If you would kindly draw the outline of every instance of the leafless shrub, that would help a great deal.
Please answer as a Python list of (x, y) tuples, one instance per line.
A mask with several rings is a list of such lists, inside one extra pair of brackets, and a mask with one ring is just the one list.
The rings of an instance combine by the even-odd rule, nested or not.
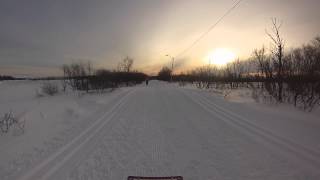
[(24, 117), (21, 121), (21, 118), (15, 117), (12, 111), (6, 113), (1, 117), (0, 118), (0, 127), (1, 133), (8, 133), (11, 128), (13, 128), (15, 136), (16, 135), (18, 135), (24, 133), (25, 123), (26, 123), (26, 119)]
[(87, 64), (80, 62), (78, 63), (73, 63), (69, 65), (64, 65), (62, 66), (62, 70), (64, 75), (63, 80), (63, 87), (66, 87), (68, 83), (69, 84), (73, 90), (84, 90), (88, 92), (90, 87), (89, 86), (89, 78), (92, 74), (92, 66), (90, 62), (86, 63)]
[(54, 83), (48, 82), (46, 82), (42, 84), (41, 89), (42, 93), (52, 96), (58, 93), (59, 92), (58, 85)]

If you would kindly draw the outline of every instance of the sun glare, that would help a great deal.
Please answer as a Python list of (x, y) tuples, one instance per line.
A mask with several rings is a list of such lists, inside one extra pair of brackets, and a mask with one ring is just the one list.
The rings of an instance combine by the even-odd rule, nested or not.
[(209, 52), (208, 58), (211, 64), (214, 64), (220, 66), (226, 65), (227, 63), (231, 62), (235, 59), (236, 55), (231, 50), (223, 48), (218, 48), (220, 49), (216, 49), (210, 53)]

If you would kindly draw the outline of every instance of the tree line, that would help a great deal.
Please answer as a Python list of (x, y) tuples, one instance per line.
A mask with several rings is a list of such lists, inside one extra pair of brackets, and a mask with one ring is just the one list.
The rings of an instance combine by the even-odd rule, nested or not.
[(64, 92), (69, 85), (73, 90), (77, 90), (89, 92), (91, 90), (99, 91), (103, 91), (109, 88), (116, 88), (122, 86), (129, 86), (141, 83), (146, 79), (147, 75), (141, 72), (135, 71), (132, 70), (133, 64), (133, 59), (127, 57), (121, 61), (118, 65), (117, 70), (97, 69), (93, 69), (91, 62), (85, 63), (80, 62), (68, 64), (63, 65), (61, 69), (63, 72), (62, 85), (63, 90)]
[(5, 80), (15, 80), (15, 78), (11, 76), (4, 75), (0, 75), (0, 81)]
[[(183, 84), (187, 82), (191, 82), (199, 88), (207, 88), (221, 86), (226, 86), (232, 89), (240, 86), (244, 86), (261, 90), (268, 93), (273, 100), (280, 103), (284, 102), (293, 104), (295, 106), (311, 111), (315, 106), (320, 105), (320, 37), (317, 37), (307, 44), (285, 51), (285, 42), (280, 33), (281, 23), (276, 19), (272, 19), (272, 27), (270, 32), (267, 32), (268, 37), (271, 39), (272, 45), (270, 49), (263, 47), (259, 49), (255, 49), (251, 57), (245, 60), (238, 59), (230, 63), (223, 67), (219, 67), (212, 65), (203, 66), (184, 73), (173, 75), (173, 80)], [(172, 71), (159, 71), (159, 78), (165, 77), (163, 73), (171, 77)]]

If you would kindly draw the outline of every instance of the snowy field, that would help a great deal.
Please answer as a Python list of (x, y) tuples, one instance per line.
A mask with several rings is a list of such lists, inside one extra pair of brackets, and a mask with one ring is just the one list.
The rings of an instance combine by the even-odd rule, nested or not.
[(83, 94), (70, 92), (66, 93), (60, 93), (54, 96), (37, 97), (36, 92), (42, 82), (28, 81), (9, 81), (0, 83), (0, 114), (13, 110), (16, 116), (26, 120), (25, 133), (20, 133), (12, 130), (8, 133), (0, 133), (0, 180), (71, 179), (109, 180), (113, 179), (124, 180), (130, 175), (143, 176), (182, 176), (187, 180), (254, 180), (259, 179), (282, 180), (320, 180), (320, 120), (318, 112), (308, 113), (282, 105), (270, 106), (256, 103), (252, 100), (239, 96), (234, 93), (225, 98), (220, 94), (189, 88), (183, 88), (163, 82), (151, 81), (148, 87), (143, 85), (117, 89), (111, 92)]

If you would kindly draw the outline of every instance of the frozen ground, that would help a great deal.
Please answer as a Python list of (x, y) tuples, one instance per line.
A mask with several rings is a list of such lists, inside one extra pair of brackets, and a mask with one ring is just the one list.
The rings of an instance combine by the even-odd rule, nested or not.
[(35, 88), (40, 85), (36, 82), (5, 82), (0, 85), (0, 102), (1, 114), (10, 108), (25, 116), (27, 121), (26, 131), (23, 135), (12, 133), (0, 135), (0, 179), (32, 180), (37, 179), (92, 179), (96, 180), (115, 179), (126, 179), (128, 175), (151, 176), (165, 176), (180, 175), (187, 179), (218, 179), (222, 180), (247, 179), (268, 179), (276, 180), (295, 179), (299, 180), (320, 179), (320, 120), (316, 113), (305, 113), (301, 111), (281, 106), (269, 107), (251, 102), (235, 101), (226, 101), (222, 96), (207, 92), (190, 88), (182, 88), (162, 82), (152, 81), (148, 87), (140, 86), (120, 89), (110, 93), (79, 96), (71, 93), (49, 97), (35, 98)]

